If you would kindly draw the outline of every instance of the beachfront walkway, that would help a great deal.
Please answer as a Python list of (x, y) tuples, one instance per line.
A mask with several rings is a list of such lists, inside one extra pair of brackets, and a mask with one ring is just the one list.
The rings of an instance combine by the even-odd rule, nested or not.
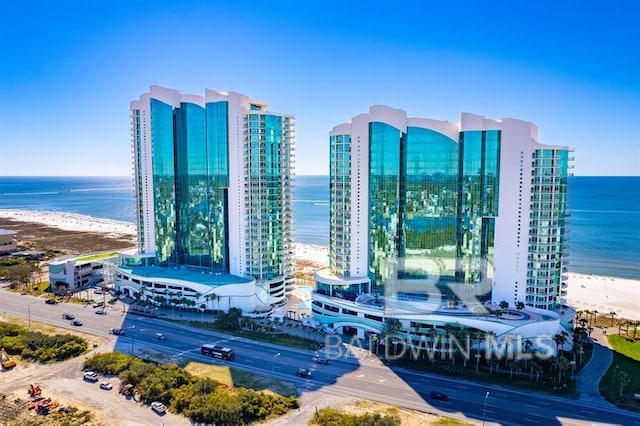
[(579, 374), (576, 387), (580, 400), (597, 406), (609, 408), (615, 408), (615, 406), (602, 397), (599, 392), (599, 384), (604, 375), (611, 364), (613, 359), (613, 352), (608, 343), (604, 330), (615, 333), (617, 330), (613, 329), (607, 330), (608, 329), (595, 328), (592, 333), (593, 345), (593, 351), (592, 358)]

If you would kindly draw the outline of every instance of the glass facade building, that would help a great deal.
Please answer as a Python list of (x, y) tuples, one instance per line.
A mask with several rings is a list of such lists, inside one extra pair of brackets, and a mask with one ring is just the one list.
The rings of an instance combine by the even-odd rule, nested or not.
[(292, 191), (293, 187), (294, 117), (266, 111), (266, 104), (252, 101), (246, 96), (231, 92), (206, 91), (205, 96), (185, 95), (173, 90), (152, 86), (151, 91), (131, 104), (132, 135), (137, 204), (139, 253), (153, 256), (152, 266), (176, 269), (187, 268), (213, 274), (228, 274), (252, 279), (268, 290), (273, 305), (284, 300), (285, 291), (292, 286), (294, 272)]
[(226, 222), (228, 182), (227, 147), (227, 125), (226, 114), (221, 117), (227, 109), (226, 102), (207, 103), (205, 107), (193, 103), (181, 102), (177, 108), (152, 97), (150, 104), (151, 118), (152, 156), (156, 246), (156, 260), (158, 265), (172, 267), (186, 265), (206, 268), (215, 272), (228, 273), (227, 233), (228, 229)]
[[(379, 302), (394, 307), (395, 313), (427, 303), (450, 307), (473, 306), (505, 301), (512, 307), (521, 302), (536, 308), (556, 310), (563, 305), (564, 283), (568, 251), (568, 234), (566, 216), (566, 188), (570, 148), (538, 144), (536, 125), (515, 119), (491, 120), (465, 112), (458, 123), (407, 117), (406, 112), (378, 105), (347, 123), (336, 126), (330, 134), (330, 269), (316, 273), (315, 313), (320, 318), (341, 317), (334, 308), (346, 301), (372, 306)], [(355, 259), (359, 253), (365, 253), (364, 260)], [(332, 306), (331, 299), (342, 300)]]

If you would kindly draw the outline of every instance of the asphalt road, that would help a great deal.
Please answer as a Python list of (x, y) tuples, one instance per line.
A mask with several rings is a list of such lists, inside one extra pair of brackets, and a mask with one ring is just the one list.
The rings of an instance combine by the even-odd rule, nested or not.
[[(330, 360), (328, 365), (313, 364), (312, 352), (295, 349), (189, 328), (160, 320), (131, 314), (122, 315), (122, 303), (107, 308), (108, 315), (97, 315), (91, 306), (85, 307), (75, 304), (46, 305), (43, 299), (2, 291), (0, 295), (0, 312), (89, 334), (118, 340), (115, 348), (125, 353), (137, 352), (144, 348), (164, 353), (170, 358), (182, 358), (227, 365), (238, 369), (296, 383), (300, 392), (324, 391), (337, 396), (346, 395), (368, 399), (408, 408), (463, 417), (476, 422), (486, 420), (486, 424), (527, 425), (586, 425), (599, 424), (640, 425), (640, 416), (623, 410), (594, 407), (577, 400), (442, 377), (384, 365), (378, 359), (363, 352)], [(224, 361), (202, 356), (199, 349), (202, 344), (216, 342), (235, 349), (236, 361)], [(449, 401), (438, 401), (428, 398), (431, 390), (440, 390), (449, 396)], [(83, 326), (75, 327), (61, 317), (63, 313), (70, 313), (83, 322)], [(313, 379), (303, 379), (296, 376), (297, 369), (302, 367), (312, 369)], [(112, 327), (126, 329), (126, 336), (109, 336), (108, 331)], [(154, 335), (161, 331), (167, 338), (163, 341), (157, 341)]]

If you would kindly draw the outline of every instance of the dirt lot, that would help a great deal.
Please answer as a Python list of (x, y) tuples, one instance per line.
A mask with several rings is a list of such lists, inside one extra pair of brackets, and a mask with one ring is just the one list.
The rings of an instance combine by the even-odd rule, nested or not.
[[(86, 382), (82, 378), (82, 368), (85, 357), (79, 357), (68, 361), (49, 365), (29, 364), (20, 363), (12, 370), (0, 372), (0, 394), (6, 395), (5, 401), (0, 401), (0, 413), (5, 412), (5, 418), (0, 417), (0, 426), (21, 426), (27, 424), (51, 426), (57, 424), (51, 420), (53, 416), (40, 416), (28, 410), (25, 404), (18, 418), (8, 407), (16, 408), (15, 399), (29, 400), (27, 390), (30, 384), (38, 384), (42, 390), (42, 396), (59, 402), (61, 406), (71, 406), (77, 408), (79, 413), (88, 409), (93, 415), (92, 421), (74, 424), (121, 426), (156, 425), (167, 425), (186, 426), (191, 424), (186, 418), (169, 413), (163, 416), (158, 416), (147, 406), (126, 398), (118, 393), (119, 383), (118, 378), (103, 378), (97, 383)], [(94, 353), (113, 350), (113, 342), (93, 338), (91, 342), (99, 345), (87, 357)], [(109, 391), (98, 389), (101, 381), (109, 381), (115, 387)]]

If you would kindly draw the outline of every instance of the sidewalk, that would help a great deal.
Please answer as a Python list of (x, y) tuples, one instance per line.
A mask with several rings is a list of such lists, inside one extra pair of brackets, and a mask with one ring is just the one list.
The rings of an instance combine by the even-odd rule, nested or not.
[(579, 395), (579, 400), (605, 408), (615, 408), (615, 406), (604, 399), (599, 392), (599, 384), (613, 360), (613, 352), (608, 343), (604, 330), (615, 332), (614, 328), (610, 330), (599, 328), (595, 328), (592, 333), (593, 347), (593, 351), (592, 358), (579, 374), (577, 378), (576, 389)]

